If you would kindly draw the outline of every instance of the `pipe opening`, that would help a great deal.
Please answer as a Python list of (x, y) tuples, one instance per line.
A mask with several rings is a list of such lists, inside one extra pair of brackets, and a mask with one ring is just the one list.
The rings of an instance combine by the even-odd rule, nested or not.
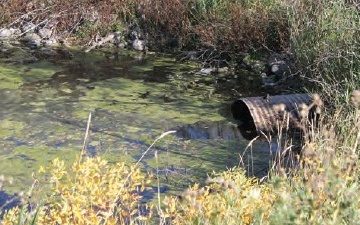
[[(263, 97), (248, 97), (242, 98), (234, 102), (231, 106), (231, 111), (234, 119), (239, 121), (239, 129), (243, 137), (250, 140), (263, 133), (267, 134), (276, 132), (280, 129), (295, 130), (303, 126), (301, 123), (301, 112), (307, 111), (308, 113), (307, 118), (309, 122), (313, 120), (316, 106), (312, 104), (312, 98), (307, 94), (292, 94), (288, 95), (278, 95)], [(312, 107), (310, 109), (306, 107)], [(280, 125), (285, 127), (279, 127)]]
[(238, 128), (244, 138), (250, 140), (256, 137), (258, 134), (256, 126), (250, 111), (247, 105), (241, 100), (238, 100), (232, 104), (231, 109), (232, 114), (234, 119), (240, 121)]

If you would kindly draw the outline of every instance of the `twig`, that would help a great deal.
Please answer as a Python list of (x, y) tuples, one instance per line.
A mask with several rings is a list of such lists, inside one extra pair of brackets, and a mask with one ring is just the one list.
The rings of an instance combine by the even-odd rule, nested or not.
[(156, 170), (157, 186), (157, 190), (158, 206), (158, 211), (160, 216), (162, 217), (163, 215), (163, 211), (161, 209), (161, 203), (160, 190), (160, 186), (159, 169), (158, 160), (157, 151), (155, 151), (155, 155), (157, 170)]
[(352, 150), (353, 154), (355, 154), (357, 149), (360, 138), (360, 122), (359, 113), (360, 113), (359, 109), (357, 109), (356, 114), (356, 115), (355, 119), (357, 120), (356, 123), (355, 127), (356, 127), (358, 131), (357, 132), (357, 133), (354, 145)]
[(177, 132), (175, 131), (167, 131), (159, 136), (146, 150), (142, 155), (133, 168), (128, 174), (122, 186), (117, 193), (114, 200), (113, 200), (112, 204), (114, 205), (110, 206), (109, 212), (107, 213), (105, 218), (102, 224), (106, 224), (109, 217), (113, 214), (117, 201), (121, 193), (126, 186), (126, 184), (130, 178), (132, 174), (138, 166), (139, 164), (152, 147), (156, 144), (155, 143), (164, 137), (170, 134), (175, 133)]
[(49, 11), (47, 10), (56, 6), (54, 5), (52, 6), (50, 6), (44, 9), (35, 9), (27, 13), (22, 15), (14, 21), (7, 26), (10, 27), (14, 24), (15, 24), (21, 20), (25, 20), (23, 19), (32, 14), (37, 15), (38, 15), (40, 14), (36, 11)]
[(34, 30), (41, 25), (49, 21), (49, 19), (45, 19), (45, 20), (39, 23), (33, 27), (28, 29), (16, 36), (16, 38), (17, 38), (27, 33), (32, 30)]
[(86, 144), (88, 140), (90, 127), (91, 121), (91, 113), (90, 111), (87, 123), (86, 131), (85, 134), (82, 148), (79, 160), (79, 164), (80, 164), (82, 157), (85, 154)]

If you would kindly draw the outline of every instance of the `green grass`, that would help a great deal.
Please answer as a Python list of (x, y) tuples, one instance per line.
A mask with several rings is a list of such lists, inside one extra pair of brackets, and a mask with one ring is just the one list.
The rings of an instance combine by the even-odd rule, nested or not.
[(324, 1), (320, 0), (315, 2), (311, 1), (295, 1), (298, 3), (289, 6), (288, 10), (291, 33), (291, 37), (290, 41), (301, 73), (323, 94), (326, 101), (333, 105), (348, 103), (350, 99), (350, 93), (357, 88), (360, 80), (360, 71), (359, 56), (360, 44), (359, 46), (360, 34), (358, 28), (360, 24), (360, 13), (355, 2), (343, 1)]

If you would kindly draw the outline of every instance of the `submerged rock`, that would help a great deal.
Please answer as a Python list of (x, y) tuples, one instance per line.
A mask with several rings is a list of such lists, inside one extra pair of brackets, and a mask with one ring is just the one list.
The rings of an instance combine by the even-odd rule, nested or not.
[(9, 46), (5, 52), (4, 53), (6, 59), (5, 60), (6, 62), (16, 64), (31, 63), (39, 60), (29, 52), (19, 47)]
[(132, 43), (132, 45), (133, 49), (139, 51), (143, 51), (147, 50), (146, 44), (144, 40), (135, 39)]
[(52, 59), (65, 60), (69, 60), (73, 58), (73, 55), (68, 49), (64, 48), (52, 48), (42, 47), (37, 51), (33, 54), (39, 58), (46, 59)]

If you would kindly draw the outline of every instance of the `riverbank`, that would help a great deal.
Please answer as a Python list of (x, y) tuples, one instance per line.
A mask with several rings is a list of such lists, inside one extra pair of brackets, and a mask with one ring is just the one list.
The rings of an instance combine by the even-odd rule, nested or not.
[[(310, 89), (315, 89), (325, 94), (324, 98), (341, 98), (337, 102), (344, 103), (344, 99), (350, 99), (343, 93), (349, 93), (357, 86), (353, 74), (358, 72), (357, 55), (352, 53), (358, 52), (357, 37), (358, 13), (357, 4), (341, 1), (337, 3), (322, 1), (316, 4), (300, 1), (290, 2), (283, 0), (262, 1), (258, 0), (236, 1), (224, 1), (220, 0), (208, 1), (199, 0), (189, 1), (158, 0), (141, 2), (130, 0), (114, 3), (110, 1), (92, 2), (84, 0), (81, 4), (66, 0), (56, 4), (46, 1), (31, 1), (26, 4), (15, 0), (5, 2), (0, 7), (1, 21), (0, 38), (4, 40), (15, 39), (31, 47), (38, 48), (45, 46), (82, 46), (83, 50), (88, 52), (95, 48), (108, 47), (127, 48), (143, 51), (162, 51), (176, 53), (183, 60), (196, 60), (203, 63), (205, 71), (212, 72), (222, 67), (251, 70), (261, 77), (265, 86), (275, 86), (283, 84), (279, 89), (298, 89), (305, 85)], [(296, 78), (298, 82), (291, 82)]]
[(131, 0), (124, 1), (115, 4), (109, 1), (94, 2), (86, 1), (79, 4), (63, 0), (61, 4), (53, 4), (45, 1), (31, 2), (24, 4), (14, 0), (7, 2), (0, 6), (1, 20), (0, 38), (4, 40), (18, 40), (32, 49), (41, 48), (80, 46), (86, 52), (99, 48), (108, 47), (133, 49), (139, 51), (149, 51), (174, 53), (178, 55), (179, 60), (193, 60), (203, 63), (204, 73), (214, 73), (232, 68), (239, 70), (250, 70), (256, 74), (256, 79), (262, 79), (265, 86), (276, 86), (280, 83), (284, 83), (295, 70), (291, 57), (291, 53), (287, 51), (289, 44), (288, 28), (286, 24), (284, 7), (281, 2), (267, 3), (260, 1), (236, 1), (232, 2), (224, 1), (151, 1), (139, 2)]
[(192, 1), (175, 1), (171, 0), (141, 1), (128, 0), (115, 3), (108, 0), (99, 2), (85, 1), (78, 3), (67, 0), (55, 4), (47, 1), (30, 1), (26, 3), (13, 0), (5, 2), (0, 8), (2, 17), (0, 26), (13, 29), (14, 35), (21, 36), (34, 30), (43, 38), (67, 39), (79, 44), (89, 44), (114, 32), (118, 32), (120, 41), (124, 41), (129, 35), (146, 41), (151, 50), (171, 49), (190, 50), (199, 50), (207, 48), (241, 52), (245, 52), (249, 49), (255, 49), (265, 45), (272, 50), (283, 50), (288, 43), (288, 28), (286, 27), (285, 6), (281, 1), (273, 1), (265, 3), (261, 1), (204, 1), (200, 0)]
[[(360, 38), (358, 28), (360, 24), (358, 4), (354, 1), (255, 1), (186, 1), (144, 1), (140, 3), (130, 0), (115, 4), (104, 1), (95, 5), (89, 2), (82, 5), (65, 1), (60, 5), (43, 5), (39, 2), (30, 4), (23, 4), (17, 1), (11, 1), (1, 9), (5, 26), (9, 29), (12, 24), (27, 22), (43, 25), (50, 14), (58, 22), (54, 29), (58, 33), (63, 32), (66, 40), (76, 37), (73, 43), (84, 43), (99, 36), (106, 37), (112, 32), (125, 28), (123, 38), (136, 29), (138, 39), (145, 41), (150, 50), (161, 50), (170, 46), (177, 51), (193, 50), (200, 54), (206, 52), (205, 58), (212, 59), (207, 63), (216, 62), (212, 56), (224, 52), (229, 55), (245, 53), (247, 57), (241, 57), (240, 63), (236, 62), (234, 68), (249, 66), (259, 77), (265, 71), (264, 78), (273, 77), (283, 84), (296, 77), (301, 78), (309, 92), (318, 92), (324, 104), (319, 127), (313, 125), (308, 132), (300, 156), (295, 156), (294, 160), (301, 160), (297, 167), (289, 169), (280, 163), (285, 163), (281, 155), (274, 161), (270, 162), (273, 167), (267, 176), (262, 179), (247, 178), (242, 169), (212, 175), (205, 186), (194, 185), (179, 196), (169, 196), (153, 205), (153, 210), (137, 207), (136, 187), (128, 185), (132, 189), (121, 196), (116, 191), (107, 199), (97, 199), (97, 195), (102, 196), (104, 192), (97, 192), (89, 201), (87, 192), (82, 196), (75, 192), (69, 194), (67, 186), (72, 185), (78, 189), (76, 181), (81, 181), (97, 191), (93, 183), (106, 175), (99, 173), (92, 173), (93, 169), (106, 164), (91, 159), (75, 164), (67, 174), (75, 174), (75, 178), (61, 180), (65, 170), (60, 161), (55, 161), (53, 170), (54, 193), (42, 204), (29, 213), (18, 209), (7, 214), (6, 221), (18, 221), (26, 215), (29, 222), (38, 220), (49, 222), (49, 218), (60, 221), (69, 221), (76, 224), (80, 221), (93, 222), (151, 224), (153, 218), (151, 212), (158, 215), (161, 224), (306, 224), (358, 224), (360, 212), (358, 193), (360, 189), (359, 172), (359, 143), (360, 139), (359, 92), (352, 92), (358, 88), (360, 69), (359, 62)], [(284, 61), (293, 68), (285, 77), (276, 78), (277, 66), (272, 66), (268, 63), (258, 63), (262, 57), (268, 58), (275, 53), (286, 56)], [(94, 177), (91, 182), (83, 182), (83, 176), (76, 176), (83, 166), (96, 164), (88, 169)], [(122, 189), (136, 171), (129, 173), (126, 169), (118, 186), (106, 186), (102, 191), (115, 187)], [(141, 181), (133, 179), (142, 188), (147, 178), (137, 176)], [(291, 139), (283, 149), (292, 150)], [(92, 42), (84, 48), (92, 47)], [(109, 171), (101, 167), (100, 171)], [(131, 41), (127, 46), (134, 46)], [(286, 135), (278, 137), (285, 139)]]

